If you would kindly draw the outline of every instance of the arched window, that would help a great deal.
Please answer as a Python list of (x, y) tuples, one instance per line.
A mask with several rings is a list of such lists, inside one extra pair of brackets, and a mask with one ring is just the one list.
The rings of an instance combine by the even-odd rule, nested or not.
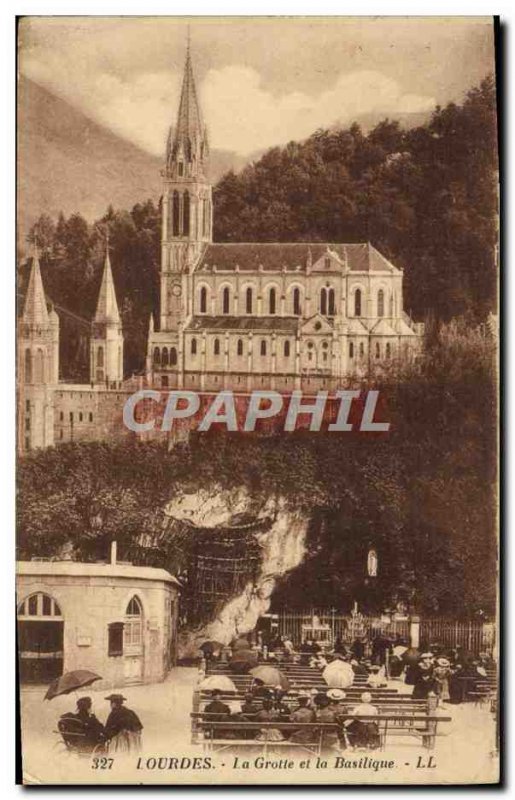
[(214, 355), (219, 355), (220, 353), (220, 341), (217, 337), (214, 341)]
[(141, 603), (135, 595), (129, 602), (126, 611), (125, 616), (123, 633), (124, 639), (124, 651), (130, 651), (141, 646), (143, 635), (143, 613)]
[(180, 211), (180, 205), (179, 194), (176, 190), (173, 192), (172, 205), (172, 232), (173, 236), (179, 236)]
[(271, 287), (269, 294), (269, 314), (273, 316), (276, 312), (276, 292), (275, 288)]
[(390, 359), (391, 357), (391, 344), (388, 342), (387, 342), (385, 351), (385, 355), (386, 359)]
[(375, 356), (376, 358), (380, 358), (380, 343), (378, 342), (376, 342), (375, 349)]
[(229, 287), (227, 286), (223, 289), (222, 294), (222, 311), (225, 315), (229, 313), (229, 302), (230, 298), (229, 291)]
[(330, 288), (328, 292), (328, 315), (330, 316), (334, 316), (336, 312), (335, 305), (335, 292), (333, 288)]
[(290, 341), (288, 340), (287, 339), (284, 343), (284, 357), (289, 357), (290, 355)]
[(186, 190), (183, 196), (183, 233), (185, 236), (189, 236), (190, 230), (190, 196), (188, 191)]
[(18, 617), (32, 617), (57, 619), (56, 618), (62, 619), (62, 614), (59, 606), (55, 600), (50, 596), (41, 592), (39, 592), (31, 595), (22, 602), (18, 608)]
[(383, 317), (384, 315), (384, 293), (383, 289), (378, 290), (377, 303), (377, 316), (379, 317)]
[(25, 351), (25, 382), (30, 383), (32, 382), (32, 355), (30, 349), (27, 348)]
[(326, 256), (324, 259), (324, 267), (327, 271), (328, 270), (331, 268), (331, 261), (330, 257)]
[(351, 341), (349, 344), (349, 357), (351, 360), (354, 356), (354, 345)]
[(45, 378), (44, 373), (44, 354), (42, 349), (38, 348), (36, 352), (34, 366), (34, 383), (43, 383)]
[(355, 292), (354, 299), (354, 316), (361, 316), (362, 310), (362, 294), (361, 289), (357, 288)]
[(325, 288), (321, 288), (320, 301), (320, 312), (323, 316), (327, 315), (327, 292)]
[(177, 365), (177, 352), (175, 347), (170, 348), (170, 365), (173, 366)]
[(266, 340), (262, 339), (260, 345), (260, 352), (261, 356), (266, 356), (267, 350), (267, 345)]
[(359, 347), (359, 354), (360, 358), (363, 358), (364, 356), (364, 343), (362, 342), (360, 342)]
[(248, 314), (252, 314), (253, 304), (253, 295), (252, 288), (248, 287), (246, 291), (246, 313)]
[(99, 346), (97, 350), (97, 365), (100, 369), (104, 367), (104, 351), (102, 346)]
[(191, 353), (192, 355), (196, 355), (197, 353), (197, 342), (196, 338), (192, 338), (191, 343)]
[(200, 290), (200, 313), (206, 313), (207, 311), (207, 291), (206, 287), (202, 286)]
[(300, 315), (301, 313), (300, 292), (299, 288), (295, 287), (293, 291), (293, 315)]
[(154, 348), (153, 360), (156, 365), (160, 364), (161, 358), (160, 353), (160, 349), (157, 347)]
[(169, 362), (169, 359), (168, 348), (164, 347), (162, 350), (161, 362), (162, 366), (168, 366)]
[(390, 309), (389, 312), (390, 317), (394, 318), (394, 297), (393, 292), (390, 297), (389, 308)]
[(237, 344), (237, 354), (238, 356), (242, 356), (243, 354), (243, 343), (242, 339), (238, 339)]

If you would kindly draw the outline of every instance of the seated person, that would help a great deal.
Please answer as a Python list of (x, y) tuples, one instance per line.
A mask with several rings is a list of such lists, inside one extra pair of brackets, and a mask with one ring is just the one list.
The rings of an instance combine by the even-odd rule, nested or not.
[[(272, 722), (279, 720), (280, 714), (278, 710), (274, 706), (274, 702), (271, 697), (263, 699), (262, 708), (256, 715), (255, 720), (257, 722)], [(268, 727), (262, 729), (256, 738), (259, 741), (283, 741), (284, 737), (280, 730), (277, 728)]]
[[(232, 715), (229, 706), (221, 700), (222, 691), (218, 689), (214, 689), (211, 693), (212, 700), (204, 707), (204, 720), (208, 722), (222, 722)], [(221, 728), (212, 729), (212, 734), (213, 738), (231, 738), (234, 732), (229, 729)]]
[[(336, 725), (340, 713), (338, 703), (331, 700), (326, 694), (319, 701), (316, 716), (317, 721), (334, 724)], [(322, 751), (331, 751), (339, 748), (339, 736), (338, 729), (335, 727), (322, 730), (321, 747)]]
[(241, 713), (243, 717), (252, 721), (260, 709), (260, 706), (254, 702), (254, 696), (251, 692), (247, 692), (244, 697), (244, 701), (241, 707)]
[[(301, 693), (298, 698), (298, 706), (290, 715), (290, 720), (293, 724), (295, 722), (304, 723), (312, 723), (316, 721), (315, 711), (309, 705), (311, 697), (309, 693)], [(295, 730), (290, 736), (290, 741), (300, 743), (313, 741), (315, 732), (313, 728)]]
[(350, 661), (351, 666), (355, 675), (358, 676), (368, 676), (369, 672), (367, 668), (364, 664), (359, 662), (356, 658), (352, 658)]
[[(354, 719), (346, 726), (346, 733), (350, 747), (362, 747), (368, 749), (377, 749), (380, 745), (380, 740), (378, 724), (370, 720)], [(372, 704), (372, 698), (370, 693), (364, 692), (361, 696), (361, 703), (352, 710), (352, 714), (356, 717), (365, 716), (378, 716), (378, 708)]]
[(90, 697), (81, 697), (77, 702), (77, 711), (75, 714), (70, 712), (61, 716), (58, 727), (64, 738), (67, 744), (84, 752), (90, 752), (96, 747), (105, 741), (105, 730), (103, 726), (92, 711), (92, 701)]

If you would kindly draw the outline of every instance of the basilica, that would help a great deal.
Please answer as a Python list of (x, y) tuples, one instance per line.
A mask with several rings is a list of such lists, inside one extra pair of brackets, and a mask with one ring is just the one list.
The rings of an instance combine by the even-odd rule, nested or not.
[(415, 357), (423, 342), (423, 324), (413, 322), (403, 309), (403, 273), (369, 243), (213, 243), (213, 191), (209, 177), (209, 142), (196, 91), (191, 58), (188, 48), (177, 120), (168, 137), (163, 176), (159, 315), (150, 317), (145, 375), (123, 375), (123, 330), (107, 247), (99, 298), (90, 333), (90, 382), (84, 385), (65, 381), (59, 370), (59, 316), (46, 298), (37, 255), (35, 251), (18, 328), (18, 452), (65, 442), (109, 439), (128, 434), (122, 423), (122, 408), (127, 397), (143, 386), (216, 392), (224, 388), (243, 393), (264, 389), (288, 392), (299, 388), (306, 394), (335, 389), (385, 371), (394, 371), (401, 364)]

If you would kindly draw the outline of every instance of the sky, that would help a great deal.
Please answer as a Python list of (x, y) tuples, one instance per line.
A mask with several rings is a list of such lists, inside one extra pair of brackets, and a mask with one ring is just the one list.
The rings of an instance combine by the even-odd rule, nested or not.
[(292, 140), (305, 138), (320, 127), (349, 123), (361, 115), (424, 112), (453, 100), (459, 102), (470, 88), (494, 71), (493, 28), (490, 17), (423, 18), (368, 17), (282, 18), (88, 17), (24, 17), (19, 28), (19, 72), (74, 105), (91, 118), (154, 155), (163, 155), (168, 128), (175, 123), (185, 54), (188, 26), (197, 87), (212, 147), (236, 152), (241, 156)]

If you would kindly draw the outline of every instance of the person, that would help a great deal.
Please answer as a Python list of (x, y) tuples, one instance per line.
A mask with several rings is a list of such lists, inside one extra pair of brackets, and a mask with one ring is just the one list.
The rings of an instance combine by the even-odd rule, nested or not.
[(244, 701), (241, 708), (241, 713), (244, 717), (250, 721), (252, 721), (259, 710), (259, 706), (254, 702), (254, 696), (251, 692), (247, 692), (244, 697)]
[[(298, 698), (298, 707), (290, 714), (290, 719), (292, 723), (312, 723), (316, 721), (315, 711), (309, 707), (310, 697), (310, 693), (301, 693)], [(304, 743), (313, 741), (314, 731), (312, 728), (300, 729), (293, 731), (290, 737), (290, 741)]]
[(291, 658), (294, 654), (294, 645), (292, 641), (289, 637), (285, 637), (283, 643), (283, 647), (286, 655), (288, 659), (292, 659)]
[(326, 693), (319, 702), (316, 717), (317, 721), (334, 724), (335, 728), (323, 728), (321, 738), (321, 750), (324, 752), (331, 751), (339, 748), (340, 742), (338, 728), (335, 726), (338, 722), (339, 711), (337, 702), (332, 702)]
[[(229, 706), (221, 700), (222, 691), (218, 689), (214, 689), (211, 693), (211, 701), (204, 707), (204, 720), (207, 722), (224, 722), (227, 718), (231, 716), (231, 710)], [(231, 738), (233, 735), (233, 731), (228, 729), (215, 727), (210, 732), (213, 738)]]
[(450, 661), (445, 657), (437, 657), (433, 671), (433, 675), (436, 681), (437, 694), (438, 694), (443, 702), (450, 701), (449, 681), (451, 670)]
[(271, 698), (272, 696), (271, 690), (265, 685), (264, 681), (258, 678), (254, 678), (251, 688), (251, 692), (254, 698)]
[(143, 726), (140, 720), (134, 711), (123, 705), (126, 699), (123, 695), (115, 693), (104, 698), (109, 701), (111, 706), (111, 711), (107, 719), (105, 727), (105, 736), (108, 743), (109, 753), (115, 752), (132, 752), (141, 750), (141, 733)]
[(91, 752), (97, 747), (105, 742), (105, 731), (103, 726), (92, 711), (92, 701), (90, 697), (83, 697), (78, 699), (76, 713), (69, 712), (61, 716), (58, 726), (62, 733), (65, 741), (68, 740), (71, 746), (84, 752)]
[[(356, 718), (352, 720), (346, 728), (346, 731), (349, 743), (352, 747), (363, 747), (369, 749), (377, 749), (380, 745), (379, 729), (377, 723), (371, 720), (365, 720)], [(372, 697), (370, 693), (364, 692), (361, 696), (361, 703), (354, 708), (352, 712), (354, 717), (373, 716), (378, 716), (378, 708), (372, 704)]]
[(385, 675), (385, 668), (378, 665), (372, 665), (370, 673), (367, 680), (367, 685), (371, 688), (378, 688), (382, 687), (387, 686), (387, 683)]
[(358, 662), (356, 658), (352, 658), (350, 662), (353, 671), (356, 676), (368, 676), (369, 672), (365, 664)]
[(356, 637), (351, 647), (351, 652), (355, 659), (359, 662), (364, 658), (365, 652), (365, 642), (363, 637)]
[(437, 682), (433, 675), (433, 670), (432, 663), (430, 663), (426, 660), (421, 660), (419, 663), (419, 673), (414, 685), (412, 695), (412, 699), (417, 699), (419, 700), (426, 699), (430, 693), (436, 694), (438, 690)]
[(342, 719), (347, 713), (347, 708), (343, 701), (345, 700), (346, 695), (343, 689), (335, 688), (327, 689), (326, 695), (330, 701), (330, 707), (332, 710), (339, 725), (338, 734), (340, 749), (346, 749), (345, 721)]
[[(279, 711), (274, 708), (274, 702), (271, 697), (263, 699), (262, 708), (256, 715), (255, 720), (257, 722), (273, 722), (279, 719), (280, 715)], [(284, 736), (278, 728), (268, 727), (262, 729), (256, 738), (259, 741), (269, 741), (271, 742), (284, 740)]]
[(341, 637), (337, 637), (334, 643), (333, 653), (339, 653), (345, 656), (346, 650), (346, 648), (344, 643)]

